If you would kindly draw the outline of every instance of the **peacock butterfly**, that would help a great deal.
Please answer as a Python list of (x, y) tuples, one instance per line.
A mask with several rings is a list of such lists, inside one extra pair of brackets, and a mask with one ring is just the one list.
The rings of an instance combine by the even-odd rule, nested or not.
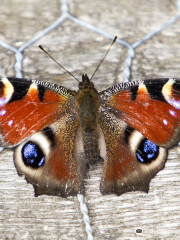
[(158, 171), (164, 168), (167, 155), (167, 149), (178, 143), (180, 132), (180, 79), (157, 79), (141, 80), (128, 83), (118, 84), (98, 93), (88, 75), (83, 75), (77, 91), (72, 91), (58, 85), (41, 81), (2, 77), (0, 83), (0, 143), (5, 148), (14, 149), (14, 155), (15, 165), (19, 174), (24, 175), (27, 181), (33, 184), (36, 196), (43, 194), (49, 194), (65, 196), (83, 193), (83, 177), (87, 164), (95, 164), (101, 157), (104, 161), (104, 169), (100, 187), (101, 194), (112, 193), (119, 195), (131, 191), (140, 190), (148, 193), (149, 183)]

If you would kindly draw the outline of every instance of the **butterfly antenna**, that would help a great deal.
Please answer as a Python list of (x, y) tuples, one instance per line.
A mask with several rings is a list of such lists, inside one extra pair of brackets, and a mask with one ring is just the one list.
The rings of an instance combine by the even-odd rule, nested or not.
[(109, 48), (106, 53), (104, 57), (101, 61), (96, 69), (93, 74), (91, 78), (90, 77), (90, 81), (91, 81), (97, 71), (103, 62), (109, 52), (111, 48), (115, 42), (117, 38), (117, 36), (115, 36), (115, 37)]
[(41, 45), (38, 45), (39, 48), (44, 52), (55, 62), (68, 73), (76, 80), (79, 82), (80, 82), (75, 76), (64, 67), (53, 58)]

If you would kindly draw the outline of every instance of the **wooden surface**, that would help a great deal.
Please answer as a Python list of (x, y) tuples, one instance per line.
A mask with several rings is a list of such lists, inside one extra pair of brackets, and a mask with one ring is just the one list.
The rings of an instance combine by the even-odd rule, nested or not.
[[(90, 169), (85, 180), (85, 201), (88, 207), (94, 239), (180, 239), (180, 147), (175, 147), (169, 151), (169, 156), (165, 169), (157, 174), (155, 178), (151, 181), (149, 193), (135, 192), (124, 194), (118, 197), (113, 194), (102, 196), (99, 190), (99, 185), (104, 163), (99, 163)], [(35, 198), (33, 188), (30, 184), (27, 184), (23, 177), (18, 177), (13, 161), (13, 152), (5, 150), (1, 153), (0, 170), (0, 239), (62, 239), (87, 239), (85, 227), (77, 198), (73, 197), (63, 198), (45, 195)], [(38, 42), (42, 45), (62, 64), (78, 78), (81, 78), (82, 73), (87, 73), (90, 77), (112, 42), (100, 35), (67, 21), (52, 32), (24, 51), (25, 58), (23, 66), (24, 77), (56, 82), (70, 89), (77, 89), (77, 82), (54, 63), (37, 48)], [(135, 1), (131, 0), (104, 0), (90, 1), (74, 0), (69, 3), (70, 11), (74, 16), (99, 28), (121, 38), (130, 43), (137, 41), (146, 34), (165, 22), (176, 13), (175, 1), (161, 0), (144, 1), (140, 0)], [(55, 21), (60, 15), (60, 1), (37, 0), (33, 1), (11, 0), (0, 2), (0, 38), (16, 47), (27, 41), (37, 33)], [(131, 80), (150, 78), (171, 77), (179, 77), (180, 71), (180, 21), (178, 21), (136, 49), (136, 56), (133, 62)], [(101, 67), (96, 74), (93, 80), (98, 90), (103, 90), (118, 81), (122, 80), (123, 61), (126, 57), (126, 49), (116, 43)], [(15, 74), (13, 68), (15, 60), (13, 53), (0, 47), (0, 76), (11, 76)], [(143, 229), (143, 235), (134, 234), (137, 228)]]

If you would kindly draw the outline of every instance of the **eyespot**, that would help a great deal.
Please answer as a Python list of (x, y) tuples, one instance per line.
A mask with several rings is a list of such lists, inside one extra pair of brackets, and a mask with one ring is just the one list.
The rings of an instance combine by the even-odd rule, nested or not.
[(148, 139), (144, 136), (138, 131), (128, 126), (126, 129), (125, 134), (124, 143), (128, 149), (132, 159), (128, 160), (127, 162), (128, 166), (130, 166), (131, 171), (128, 171), (128, 174), (126, 174), (125, 181), (123, 178), (123, 183), (126, 185), (128, 190), (141, 190), (147, 192), (148, 193), (150, 180), (155, 176), (155, 174), (164, 168), (166, 159), (167, 157), (167, 149), (157, 145), (155, 145), (159, 143), (155, 140), (156, 144), (152, 142), (153, 140), (153, 136), (151, 140)]
[(149, 140), (145, 138), (145, 139), (142, 140), (136, 151), (136, 155), (137, 159), (139, 162), (147, 164), (152, 162), (153, 161), (158, 157), (159, 151), (159, 147), (155, 144), (153, 143)]
[(140, 166), (141, 164), (141, 168), (145, 169), (148, 164), (149, 169), (154, 169), (154, 171), (158, 169), (162, 169), (164, 167), (164, 163), (167, 155), (167, 149), (158, 146), (143, 136), (141, 133), (134, 129), (130, 127), (128, 127), (125, 133), (125, 143), (129, 145), (129, 149), (139, 165)]
[(29, 166), (35, 169), (41, 167), (45, 162), (45, 155), (38, 145), (32, 142), (33, 141), (28, 141), (23, 147), (21, 151), (22, 151), (22, 157), (23, 161), (26, 166)]
[[(44, 170), (47, 166), (47, 164), (50, 154), (52, 150), (52, 135), (49, 139), (48, 136), (47, 131), (42, 130), (41, 132), (36, 133), (16, 147), (14, 154), (14, 158), (16, 167), (20, 175), (25, 175), (27, 180), (31, 182), (36, 182), (36, 178), (37, 180), (41, 175)], [(49, 134), (50, 132), (50, 127), (49, 129)]]

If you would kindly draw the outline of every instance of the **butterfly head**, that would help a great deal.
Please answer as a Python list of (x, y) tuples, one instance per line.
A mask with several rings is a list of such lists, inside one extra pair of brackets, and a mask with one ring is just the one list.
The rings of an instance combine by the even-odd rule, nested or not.
[(86, 89), (93, 89), (94, 88), (94, 84), (90, 81), (89, 77), (85, 74), (82, 75), (82, 80), (79, 84), (79, 90)]

